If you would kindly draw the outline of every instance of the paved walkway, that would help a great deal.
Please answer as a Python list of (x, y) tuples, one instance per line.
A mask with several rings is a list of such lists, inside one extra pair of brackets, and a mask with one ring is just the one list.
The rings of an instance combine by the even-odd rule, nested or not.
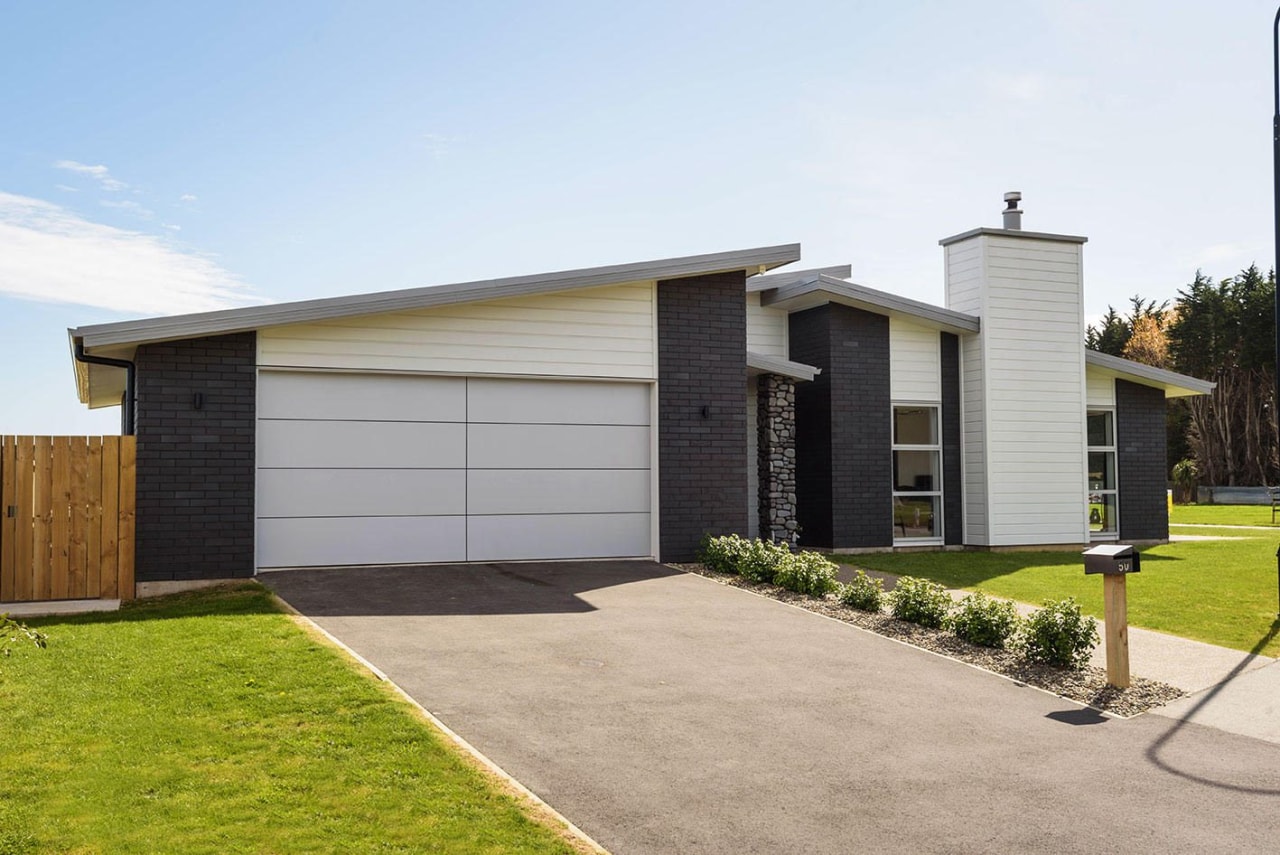
[(645, 561), (279, 572), (259, 577), (285, 599), (375, 664), (435, 715), (616, 855), (796, 853), (1067, 853), (1274, 852), (1280, 796), (1280, 746), (1203, 727), (1182, 726), (1151, 716), (1118, 721), (1011, 681), (751, 593)]
[[(1270, 657), (1247, 653), (1130, 625), (1129, 634), (1131, 674), (1171, 684), (1189, 693), (1189, 697), (1155, 710), (1151, 714), (1177, 720), (1193, 722), (1229, 732), (1280, 743), (1280, 663)], [(1092, 653), (1091, 664), (1105, 669), (1105, 647), (1101, 643)], [(884, 580), (886, 590), (892, 590), (897, 576), (877, 571), (866, 572)], [(1036, 607), (1023, 603), (1015, 603), (1021, 615), (1029, 614)], [(841, 578), (847, 582), (855, 571), (842, 565)], [(951, 589), (953, 599), (959, 600), (971, 592)]]

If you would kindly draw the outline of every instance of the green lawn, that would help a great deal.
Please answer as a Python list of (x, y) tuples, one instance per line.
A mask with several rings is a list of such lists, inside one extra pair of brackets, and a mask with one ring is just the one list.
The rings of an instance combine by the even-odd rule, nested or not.
[(1270, 505), (1175, 505), (1170, 516), (1170, 524), (1201, 524), (1267, 526), (1272, 526), (1272, 514)]
[[(1235, 537), (1229, 540), (1173, 543), (1143, 550), (1141, 572), (1128, 579), (1129, 623), (1245, 651), (1263, 645), (1259, 652), (1280, 657), (1280, 623), (1277, 619), (1277, 537), (1269, 534), (1262, 537)], [(1102, 617), (1102, 578), (1095, 576), (1085, 577), (1079, 552), (941, 552), (835, 556), (841, 562), (896, 574), (925, 577), (954, 588), (976, 589), (1032, 604), (1073, 595), (1089, 613)]]
[(0, 770), (0, 853), (350, 853), (354, 852), (569, 853), (575, 851), (556, 830), (538, 822), (389, 690), (276, 610), (264, 589), (252, 584), (231, 590), (190, 594), (133, 604), (118, 614), (28, 621), (48, 634), (48, 650), (20, 647), (0, 663), (0, 714), (3, 760)]

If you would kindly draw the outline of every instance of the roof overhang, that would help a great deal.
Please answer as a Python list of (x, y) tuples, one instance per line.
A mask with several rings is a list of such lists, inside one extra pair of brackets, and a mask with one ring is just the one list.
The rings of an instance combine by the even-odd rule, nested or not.
[(800, 381), (811, 381), (821, 373), (821, 369), (813, 366), (788, 360), (780, 357), (766, 355), (748, 351), (746, 360), (749, 375), (770, 374), (782, 375)]
[(1217, 385), (1212, 382), (1095, 351), (1086, 350), (1086, 367), (1095, 372), (1140, 384), (1162, 389), (1165, 393), (1166, 398), (1183, 397), (1210, 394)]
[(756, 276), (747, 280), (747, 293), (758, 292), (793, 284), (823, 275), (842, 280), (847, 280), (852, 274), (851, 265), (839, 265), (835, 266), (789, 271), (781, 273)]
[[(141, 344), (237, 333), (284, 325), (543, 294), (643, 281), (661, 281), (742, 270), (750, 277), (800, 260), (800, 244), (789, 244), (548, 273), (293, 302), (86, 326), (68, 330), (72, 349), (80, 341), (88, 354), (132, 360), (136, 347)], [(74, 362), (79, 400), (91, 407), (117, 405), (123, 390), (123, 369)]]
[(830, 303), (837, 303), (885, 315), (898, 316), (926, 326), (957, 334), (976, 333), (980, 328), (980, 321), (978, 317), (940, 307), (848, 282), (823, 274), (818, 275), (762, 293), (761, 305), (796, 312)]

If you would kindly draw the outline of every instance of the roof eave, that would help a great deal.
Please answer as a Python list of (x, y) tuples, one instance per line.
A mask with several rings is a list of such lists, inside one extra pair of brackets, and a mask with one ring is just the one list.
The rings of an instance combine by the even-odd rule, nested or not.
[(800, 307), (809, 308), (808, 303), (836, 302), (881, 314), (899, 315), (954, 334), (971, 334), (980, 331), (980, 318), (962, 313), (826, 276), (820, 275), (795, 284), (764, 292), (761, 299), (762, 305), (780, 308)]
[(1210, 394), (1216, 386), (1216, 383), (1092, 350), (1086, 350), (1086, 365), (1101, 369), (1138, 383), (1163, 389), (1167, 398), (1178, 397), (1186, 397)]

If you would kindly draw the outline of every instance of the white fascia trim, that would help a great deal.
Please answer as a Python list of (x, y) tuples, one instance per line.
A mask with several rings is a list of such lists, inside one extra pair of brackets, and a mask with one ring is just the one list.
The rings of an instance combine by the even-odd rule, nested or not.
[(939, 329), (959, 334), (979, 332), (981, 319), (974, 316), (914, 300), (820, 274), (814, 277), (764, 293), (761, 298), (762, 306), (798, 310), (827, 302), (835, 302), (878, 313), (900, 315)]
[(762, 373), (776, 374), (802, 381), (811, 381), (821, 373), (821, 369), (816, 367), (776, 357), (748, 351), (746, 359), (748, 369)]
[(72, 340), (81, 339), (87, 349), (116, 344), (134, 344), (233, 333), (289, 324), (313, 322), (349, 316), (367, 315), (605, 286), (619, 283), (680, 278), (742, 269), (753, 275), (800, 260), (800, 244), (791, 244), (515, 277), (311, 300), (87, 326), (68, 331)]
[(1153, 386), (1164, 389), (1166, 397), (1181, 397), (1210, 394), (1215, 387), (1216, 383), (1095, 351), (1086, 350), (1085, 355), (1086, 367), (1093, 367), (1114, 375), (1144, 385)]
[(793, 284), (823, 275), (842, 280), (847, 280), (852, 274), (851, 264), (791, 271), (783, 273), (755, 276), (747, 280), (747, 293), (752, 293)]

